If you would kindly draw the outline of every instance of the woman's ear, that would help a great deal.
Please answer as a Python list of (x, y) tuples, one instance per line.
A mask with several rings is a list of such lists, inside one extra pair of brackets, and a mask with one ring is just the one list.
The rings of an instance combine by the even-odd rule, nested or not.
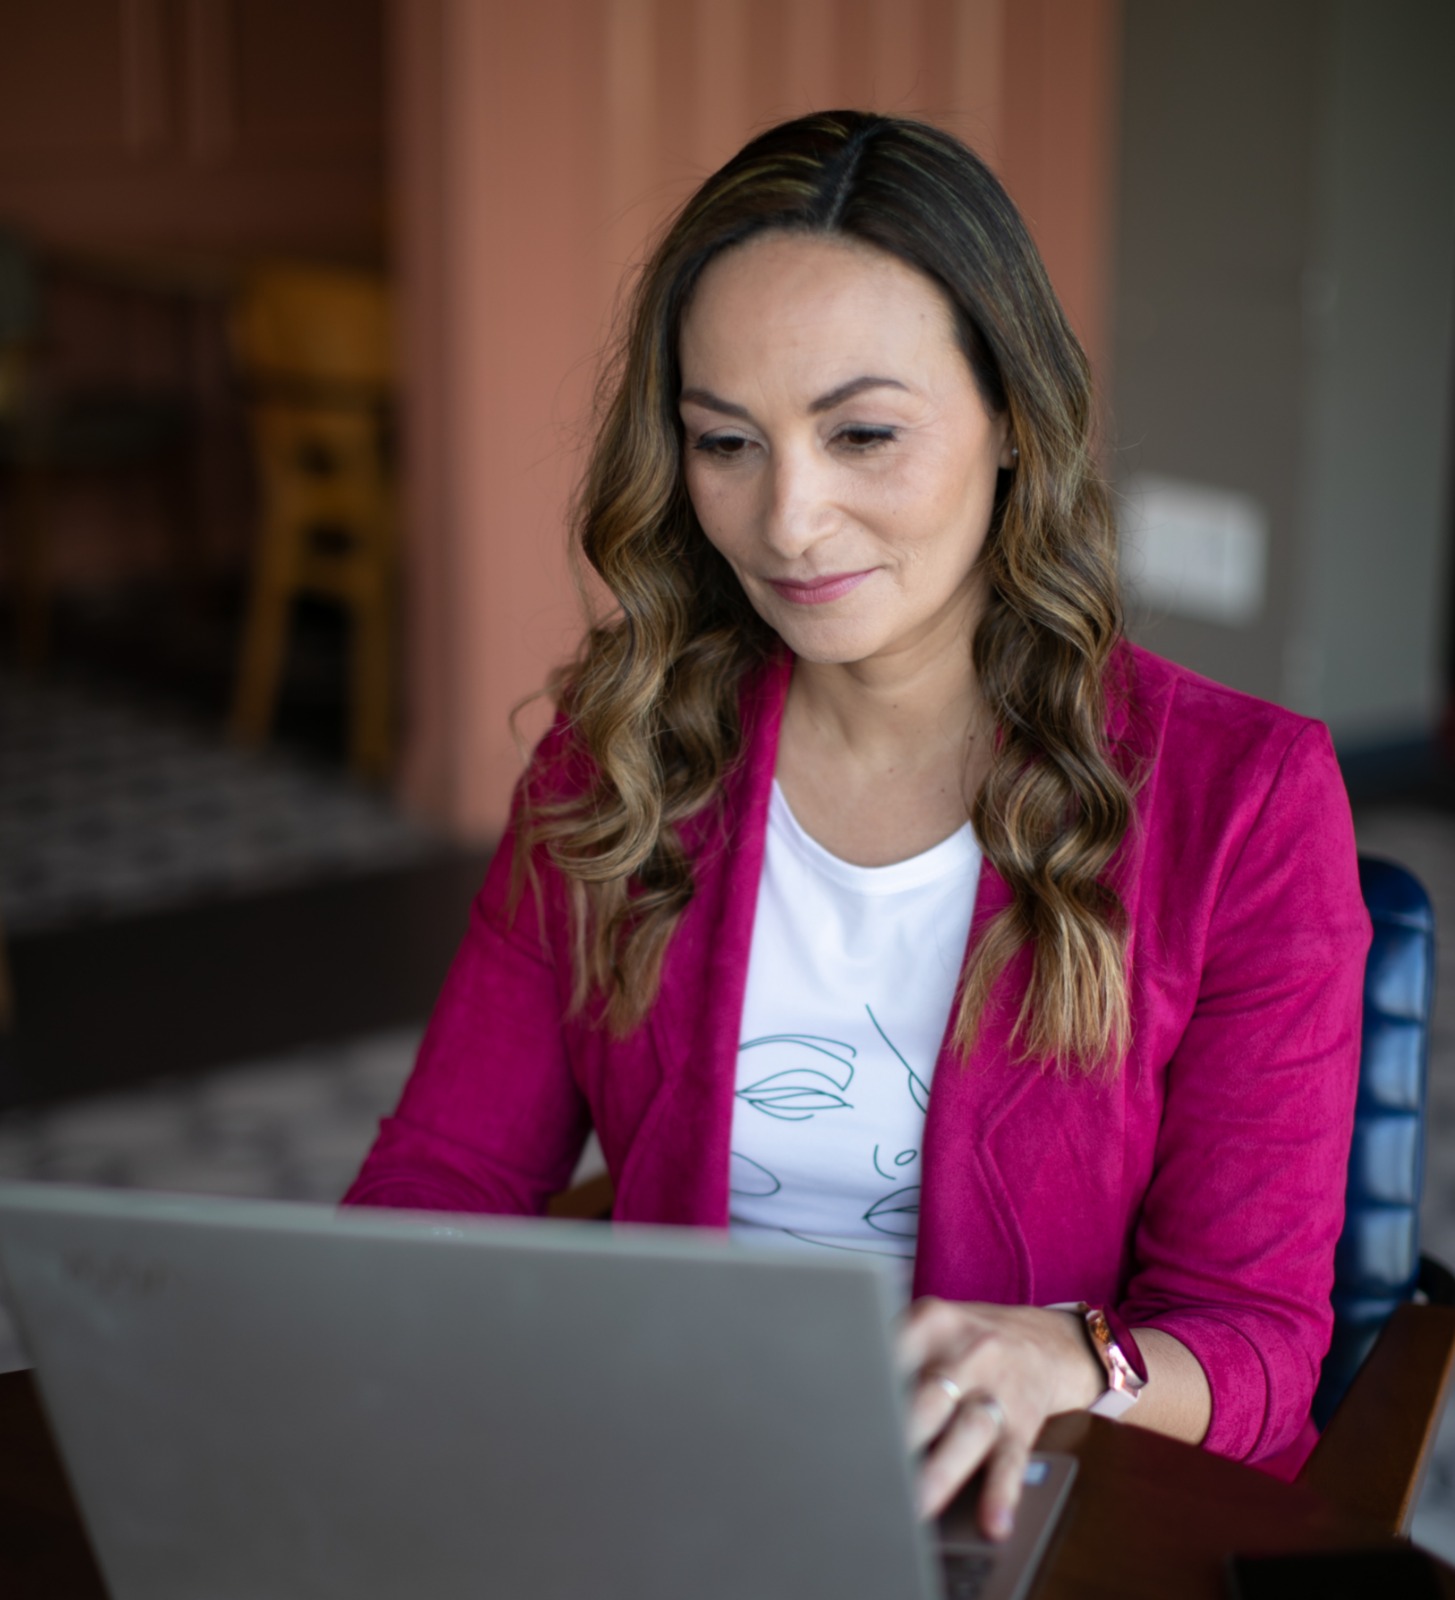
[(1008, 407), (998, 411), (991, 410), (992, 425), (999, 435), (999, 449), (997, 461), (998, 470), (1002, 472), (1013, 471), (1018, 464), (1019, 456), (1019, 449), (1015, 442), (1012, 419)]

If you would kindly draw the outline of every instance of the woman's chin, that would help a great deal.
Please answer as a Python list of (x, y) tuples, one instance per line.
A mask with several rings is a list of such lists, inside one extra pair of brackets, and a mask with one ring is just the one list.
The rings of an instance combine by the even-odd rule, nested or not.
[[(850, 666), (877, 660), (911, 663), (925, 656), (938, 657), (972, 637), (978, 617), (978, 597), (963, 586), (938, 606), (900, 606), (886, 603), (868, 604), (856, 593), (830, 605), (795, 605), (776, 596), (750, 594), (756, 610), (798, 659), (813, 664)], [(968, 671), (968, 649), (962, 651)]]
[[(935, 624), (909, 628), (893, 628), (868, 624), (865, 619), (815, 620), (811, 622), (795, 618), (785, 619), (780, 615), (766, 619), (799, 661), (825, 666), (857, 666), (873, 661), (892, 662), (901, 668), (911, 667), (928, 657), (939, 658), (959, 640), (969, 638), (966, 621), (957, 617), (952, 627), (942, 618)], [(969, 653), (967, 645), (961, 652), (968, 671)]]
[(772, 624), (784, 643), (799, 660), (819, 665), (853, 665), (877, 653), (878, 641), (865, 636), (864, 630), (846, 627), (785, 625), (775, 617)]

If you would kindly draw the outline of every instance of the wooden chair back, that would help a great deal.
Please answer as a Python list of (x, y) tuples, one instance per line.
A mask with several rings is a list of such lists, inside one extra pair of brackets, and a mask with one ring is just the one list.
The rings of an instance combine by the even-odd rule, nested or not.
[(353, 638), (350, 692), (350, 762), (361, 776), (387, 777), (392, 764), (396, 542), (388, 421), (394, 374), (393, 325), (389, 288), (381, 275), (324, 266), (281, 264), (256, 271), (234, 306), (231, 333), (235, 357), (248, 391), (261, 505), (258, 545), (232, 717), (233, 735), (246, 744), (260, 743), (271, 725), (279, 689), (289, 609), (299, 594), (324, 595), (349, 611)]
[(387, 398), (395, 372), (391, 300), (385, 280), (379, 274), (325, 266), (280, 264), (256, 270), (236, 302), (230, 326), (236, 360), (257, 394), (302, 395), (323, 403)]

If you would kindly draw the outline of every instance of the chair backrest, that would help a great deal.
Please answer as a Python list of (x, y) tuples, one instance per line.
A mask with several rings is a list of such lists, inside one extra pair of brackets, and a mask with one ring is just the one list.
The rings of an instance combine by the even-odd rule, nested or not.
[(390, 299), (387, 281), (378, 273), (322, 266), (281, 264), (259, 269), (250, 278), (234, 308), (231, 331), (236, 360), (256, 386), (326, 401), (385, 395), (393, 382), (394, 357)]
[(1359, 1089), (1346, 1195), (1346, 1218), (1335, 1256), (1334, 1331), (1312, 1412), (1320, 1428), (1326, 1423), (1395, 1307), (1413, 1298), (1420, 1270), (1419, 1209), (1423, 1178), (1427, 1060), (1435, 968), (1434, 917), (1428, 894), (1410, 872), (1392, 862), (1360, 857), (1360, 883), (1374, 928), (1366, 970)]

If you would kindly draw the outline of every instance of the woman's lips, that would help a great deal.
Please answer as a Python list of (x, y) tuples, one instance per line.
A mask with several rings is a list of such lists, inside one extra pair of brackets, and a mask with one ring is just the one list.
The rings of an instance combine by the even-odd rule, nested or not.
[(832, 575), (806, 582), (795, 582), (787, 580), (768, 580), (772, 588), (785, 599), (795, 604), (810, 605), (826, 604), (848, 594), (872, 574), (873, 568), (862, 571)]

